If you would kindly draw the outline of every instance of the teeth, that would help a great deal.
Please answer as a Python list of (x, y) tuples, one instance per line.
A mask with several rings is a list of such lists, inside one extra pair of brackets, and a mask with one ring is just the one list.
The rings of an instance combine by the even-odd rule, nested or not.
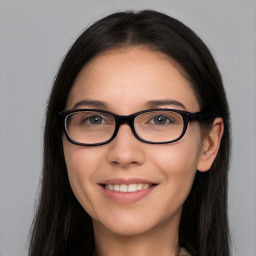
[(135, 191), (139, 190), (137, 184), (129, 184), (128, 187), (128, 192), (137, 192)]
[(114, 188), (114, 186), (112, 185), (108, 185), (108, 189), (111, 190), (115, 189)]
[(127, 185), (123, 184), (119, 186), (119, 191), (122, 192), (127, 192), (128, 189)]
[(149, 188), (149, 184), (143, 184), (143, 189), (148, 189)]
[(143, 184), (138, 184), (137, 187), (138, 190), (142, 190), (143, 188)]
[(151, 187), (153, 185), (151, 184), (144, 184), (140, 183), (138, 184), (130, 184), (128, 185), (124, 184), (116, 185), (118, 184), (113, 185), (111, 184), (105, 185), (105, 189), (110, 190), (112, 190), (120, 192), (134, 192), (147, 189)]

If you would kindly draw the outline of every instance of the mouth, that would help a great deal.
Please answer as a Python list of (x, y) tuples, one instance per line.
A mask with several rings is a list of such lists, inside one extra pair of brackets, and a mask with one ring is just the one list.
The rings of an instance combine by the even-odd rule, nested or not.
[(103, 196), (117, 203), (126, 204), (134, 203), (148, 196), (159, 184), (153, 183), (152, 182), (148, 180), (148, 181), (140, 179), (111, 179), (102, 183), (98, 183), (100, 190), (101, 191)]
[(127, 192), (130, 193), (139, 191), (148, 189), (152, 187), (152, 186), (156, 186), (156, 184), (152, 184), (146, 183), (148, 184), (142, 183), (134, 183), (130, 184), (103, 184), (101, 185), (104, 189), (112, 191), (127, 193)]

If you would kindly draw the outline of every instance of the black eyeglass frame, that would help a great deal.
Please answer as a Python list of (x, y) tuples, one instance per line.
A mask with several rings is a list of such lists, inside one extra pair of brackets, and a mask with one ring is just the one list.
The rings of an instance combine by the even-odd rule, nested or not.
[[(116, 136), (118, 132), (119, 128), (121, 124), (128, 124), (130, 127), (134, 135), (139, 141), (150, 144), (164, 144), (173, 143), (178, 141), (185, 135), (189, 122), (196, 121), (202, 121), (204, 120), (208, 122), (213, 117), (210, 113), (204, 112), (199, 112), (193, 113), (186, 111), (174, 109), (164, 108), (160, 108), (156, 109), (149, 109), (140, 111), (130, 115), (118, 115), (114, 113), (105, 110), (95, 109), (75, 109), (58, 112), (58, 117), (62, 122), (62, 126), (66, 137), (69, 142), (77, 145), (86, 146), (97, 146), (106, 144), (112, 141)], [(70, 137), (67, 131), (66, 124), (66, 118), (70, 115), (77, 112), (84, 112), (86, 111), (90, 111), (107, 114), (113, 116), (115, 120), (115, 129), (113, 134), (111, 138), (103, 142), (90, 144), (82, 143), (75, 141)], [(177, 138), (173, 140), (160, 142), (154, 142), (145, 140), (139, 136), (136, 132), (134, 125), (134, 121), (137, 116), (144, 113), (151, 112), (153, 111), (155, 112), (160, 111), (168, 111), (175, 112), (181, 115), (183, 119), (184, 126), (181, 135)]]

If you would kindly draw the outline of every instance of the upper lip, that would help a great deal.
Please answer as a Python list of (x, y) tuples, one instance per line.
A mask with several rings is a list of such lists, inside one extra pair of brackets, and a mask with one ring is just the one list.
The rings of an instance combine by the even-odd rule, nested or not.
[(112, 185), (119, 184), (135, 184), (133, 183), (141, 184), (139, 183), (144, 184), (157, 184), (157, 183), (150, 180), (143, 179), (139, 178), (131, 178), (127, 179), (121, 178), (111, 178), (113, 179), (108, 179), (104, 181), (99, 183), (99, 184), (103, 185), (114, 184)]

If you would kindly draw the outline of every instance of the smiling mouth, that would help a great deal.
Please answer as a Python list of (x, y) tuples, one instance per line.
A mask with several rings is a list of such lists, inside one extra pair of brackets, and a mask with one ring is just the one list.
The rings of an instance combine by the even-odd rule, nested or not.
[(135, 192), (148, 189), (153, 186), (157, 185), (155, 184), (150, 184), (138, 183), (135, 183), (131, 184), (109, 184), (101, 185), (107, 190), (119, 192)]
[(115, 202), (116, 203), (127, 204), (134, 203), (142, 199), (148, 195), (152, 193), (152, 192), (158, 184), (143, 180), (130, 179), (130, 181), (121, 179), (112, 179), (104, 182), (105, 183), (98, 184), (101, 192), (102, 192), (102, 195)]

